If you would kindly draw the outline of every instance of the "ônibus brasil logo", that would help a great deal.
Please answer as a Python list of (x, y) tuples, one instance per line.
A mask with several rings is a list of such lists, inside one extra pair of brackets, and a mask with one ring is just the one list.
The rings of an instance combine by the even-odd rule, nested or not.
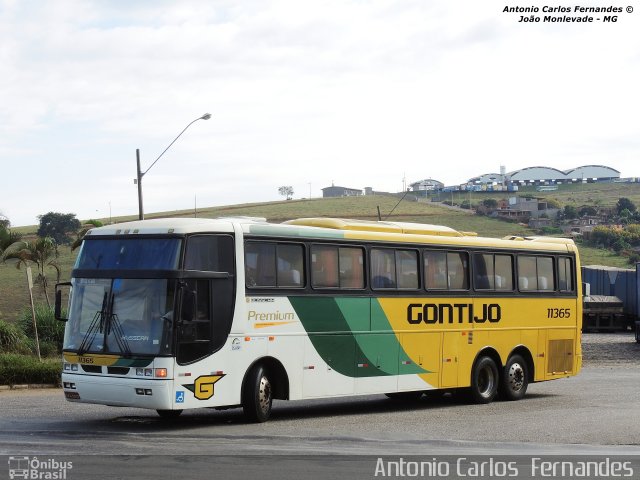
[(51, 458), (43, 459), (38, 459), (37, 457), (19, 456), (10, 456), (8, 460), (9, 476), (10, 480), (17, 479), (50, 480), (63, 480), (67, 479), (67, 471), (73, 468), (72, 462), (68, 461), (60, 461)]

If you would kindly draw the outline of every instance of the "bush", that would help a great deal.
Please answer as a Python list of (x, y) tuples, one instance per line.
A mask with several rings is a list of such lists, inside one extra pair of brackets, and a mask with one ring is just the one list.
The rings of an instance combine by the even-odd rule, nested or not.
[(639, 262), (640, 262), (640, 254), (636, 252), (634, 252), (630, 254), (628, 259), (628, 263), (634, 265)]
[[(65, 323), (55, 319), (53, 309), (43, 305), (37, 305), (35, 308), (36, 319), (38, 332), (38, 337), (41, 347), (41, 355), (46, 355), (42, 352), (44, 344), (54, 345), (55, 349), (51, 354), (61, 353), (64, 335), (64, 329)], [(31, 339), (35, 340), (31, 310), (28, 308), (21, 313), (18, 324), (26, 336)]]
[(0, 384), (16, 385), (17, 384), (60, 384), (62, 365), (61, 359), (47, 359), (39, 362), (37, 358), (32, 356), (13, 354), (0, 354)]
[(30, 350), (28, 344), (28, 340), (25, 335), (16, 325), (0, 320), (0, 353), (29, 353)]

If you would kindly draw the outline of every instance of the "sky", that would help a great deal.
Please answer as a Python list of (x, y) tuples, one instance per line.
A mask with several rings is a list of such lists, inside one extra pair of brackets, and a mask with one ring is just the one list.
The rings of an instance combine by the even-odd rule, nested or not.
[[(37, 224), (37, 216), (49, 212), (74, 213), (81, 219), (137, 214), (136, 149), (140, 149), (142, 170), (146, 170), (187, 124), (209, 112), (212, 118), (194, 122), (142, 179), (145, 213), (281, 199), (278, 186), (292, 185), (295, 198), (322, 196), (321, 188), (332, 185), (397, 192), (412, 182), (431, 177), (453, 186), (480, 174), (543, 165), (564, 170), (588, 164), (608, 165), (620, 171), (623, 177), (640, 176), (640, 34), (640, 8), (618, 14), (617, 23), (519, 23), (520, 14), (503, 12), (505, 6), (545, 6), (539, 0), (524, 2), (485, 0), (281, 0), (153, 0), (0, 0), (0, 210), (15, 226)], [(548, 5), (605, 5), (600, 2), (560, 2)], [(610, 3), (624, 8), (636, 2)]]

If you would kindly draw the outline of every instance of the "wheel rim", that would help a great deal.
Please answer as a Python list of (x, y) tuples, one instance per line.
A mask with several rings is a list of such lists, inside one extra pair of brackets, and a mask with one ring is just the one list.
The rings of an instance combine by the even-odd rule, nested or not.
[(490, 397), (495, 388), (496, 380), (494, 372), (492, 368), (487, 365), (482, 368), (479, 372), (478, 379), (478, 390), (480, 394), (484, 397)]
[(514, 392), (518, 392), (523, 389), (525, 376), (523, 367), (518, 363), (513, 363), (510, 367), (508, 371), (508, 384), (510, 389)]
[(271, 404), (271, 394), (272, 396), (271, 388), (271, 384), (266, 376), (262, 376), (260, 380), (259, 389), (258, 402), (260, 409), (263, 413), (269, 411)]

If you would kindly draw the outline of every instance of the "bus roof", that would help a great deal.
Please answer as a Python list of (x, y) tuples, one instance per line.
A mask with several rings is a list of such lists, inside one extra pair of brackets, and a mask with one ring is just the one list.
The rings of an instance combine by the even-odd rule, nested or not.
[(267, 222), (265, 218), (247, 217), (222, 217), (217, 219), (195, 218), (169, 218), (135, 221), (94, 228), (87, 234), (88, 238), (105, 235), (164, 234), (184, 234), (204, 232), (233, 232), (235, 224), (239, 225), (246, 234), (258, 236), (287, 237), (314, 239), (346, 239), (368, 241), (395, 242), (474, 247), (487, 247), (524, 250), (571, 251), (576, 250), (573, 240), (568, 238), (511, 236), (502, 238), (478, 237), (476, 233), (460, 231), (444, 226), (406, 222), (382, 222), (335, 218), (304, 218), (292, 220), (279, 224)]
[(440, 236), (473, 236), (478, 235), (472, 232), (459, 232), (449, 227), (437, 225), (405, 222), (374, 221), (331, 218), (302, 218), (284, 222), (284, 224), (297, 225), (312, 226), (342, 230), (383, 232), (392, 233), (417, 234)]
[(549, 237), (506, 237), (501, 239), (486, 237), (478, 237), (476, 233), (459, 231), (443, 226), (405, 222), (381, 222), (333, 218), (301, 218), (278, 224), (247, 225), (244, 232), (254, 235), (317, 238), (325, 238), (396, 242), (475, 247), (489, 247), (509, 249), (558, 251), (577, 251), (573, 239)]

